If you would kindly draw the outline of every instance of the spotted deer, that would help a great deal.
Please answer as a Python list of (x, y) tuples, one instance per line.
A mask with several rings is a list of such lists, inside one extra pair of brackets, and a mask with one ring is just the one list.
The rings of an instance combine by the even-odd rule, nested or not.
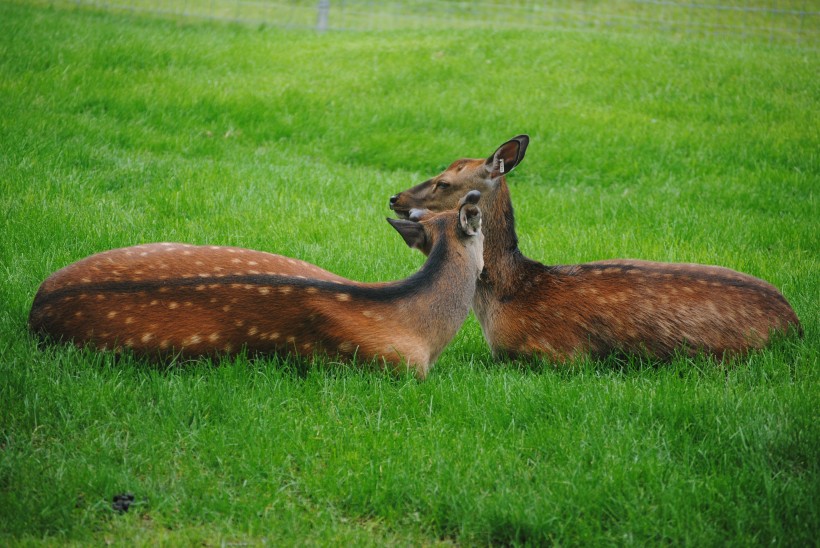
[(429, 256), (420, 270), (406, 279), (395, 282), (368, 284), (351, 281), (302, 261), (248, 249), (166, 243), (141, 245), (98, 253), (59, 270), (43, 282), (34, 299), (29, 318), (30, 329), (53, 339), (117, 351), (127, 348), (139, 355), (215, 356), (232, 354), (245, 347), (249, 353), (314, 355), (318, 353), (348, 359), (375, 360), (397, 371), (406, 364), (422, 380), (467, 317), (483, 262), (483, 237), (478, 203), (480, 192), (467, 192), (453, 210), (439, 213), (415, 212), (412, 220), (387, 219), (408, 244)]
[(519, 249), (509, 188), (505, 176), (523, 160), (530, 139), (522, 134), (505, 143), (486, 159), (463, 159), (455, 161), (444, 172), (390, 198), (389, 207), (404, 218), (413, 207), (439, 211), (450, 209), (465, 192), (478, 189), (482, 194), (485, 269), (478, 282), (472, 306), (494, 355), (511, 357), (541, 355), (556, 363), (582, 356), (602, 357), (611, 353), (640, 354), (666, 359), (681, 351), (692, 355), (702, 352), (720, 357), (764, 346), (773, 331), (802, 330), (795, 312), (777, 289), (765, 281), (723, 267), (620, 259), (573, 265), (545, 265), (524, 256)]

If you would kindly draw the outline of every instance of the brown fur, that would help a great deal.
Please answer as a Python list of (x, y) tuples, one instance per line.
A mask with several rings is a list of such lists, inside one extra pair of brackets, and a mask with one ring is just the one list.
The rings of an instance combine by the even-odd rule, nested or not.
[[(159, 356), (177, 353), (187, 356), (232, 354), (245, 347), (251, 353), (329, 354), (343, 359), (380, 360), (394, 369), (406, 363), (422, 379), (466, 318), (481, 268), (483, 236), (466, 236), (460, 228), (459, 210), (437, 214), (408, 225), (429, 244), (430, 258), (419, 272), (407, 279), (392, 283), (366, 284), (351, 281), (300, 260), (239, 248), (177, 244), (151, 244), (106, 251), (65, 267), (45, 280), (36, 294), (29, 317), (29, 328), (52, 338), (114, 351), (126, 347), (139, 355)], [(473, 204), (468, 214), (480, 221), (480, 214)]]
[(767, 344), (773, 331), (801, 330), (798, 318), (778, 289), (763, 280), (725, 268), (695, 264), (679, 264), (620, 259), (576, 265), (547, 266), (525, 257), (518, 248), (512, 204), (505, 175), (523, 160), (529, 137), (521, 135), (504, 144), (489, 159), (464, 159), (454, 162), (441, 174), (390, 198), (390, 206), (402, 217), (413, 207), (439, 211), (453, 207), (455, 198), (470, 190), (481, 190), (485, 240), (485, 270), (478, 283), (473, 305), (488, 344), (496, 355), (521, 356), (542, 355), (559, 362), (581, 355), (603, 356), (616, 351), (650, 354), (665, 359), (682, 350), (692, 354), (702, 351), (713, 355), (736, 354)]

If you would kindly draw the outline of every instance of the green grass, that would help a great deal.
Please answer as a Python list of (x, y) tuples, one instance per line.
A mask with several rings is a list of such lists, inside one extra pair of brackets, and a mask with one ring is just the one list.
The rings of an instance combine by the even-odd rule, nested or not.
[[(820, 524), (820, 488), (818, 198), (820, 183), (820, 53), (738, 40), (697, 42), (655, 35), (513, 32), (311, 33), (0, 3), (0, 340), (0, 543), (76, 543), (467, 544), (815, 544)], [(388, 196), (432, 175), (458, 157), (488, 155), (504, 140), (524, 131), (533, 137), (527, 157), (510, 178), (523, 252), (550, 264), (620, 257), (721, 264), (767, 279), (782, 289), (804, 323), (805, 338), (778, 340), (772, 347), (729, 365), (698, 358), (662, 365), (612, 359), (556, 369), (549, 364), (493, 363), (474, 318), (469, 320), (425, 382), (331, 364), (246, 359), (160, 368), (133, 359), (58, 347), (39, 348), (25, 328), (28, 309), (39, 283), (58, 267), (111, 247), (158, 241), (237, 245), (299, 257), (351, 278), (371, 281), (404, 278), (423, 262), (384, 222)], [(124, 516), (110, 510), (114, 493), (134, 492), (137, 504)]]

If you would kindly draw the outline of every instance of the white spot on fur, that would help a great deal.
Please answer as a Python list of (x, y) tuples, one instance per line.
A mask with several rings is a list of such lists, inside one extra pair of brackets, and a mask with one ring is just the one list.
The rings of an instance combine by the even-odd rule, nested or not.
[(270, 288), (268, 287), (260, 287), (258, 290), (260, 294), (266, 295), (270, 293)]
[(368, 318), (371, 318), (380, 321), (384, 319), (382, 315), (374, 312), (370, 310), (365, 310), (364, 312), (363, 310), (363, 315)]
[(179, 307), (179, 303), (174, 301), (172, 301), (168, 304), (168, 308), (171, 309), (175, 309)]
[(208, 337), (208, 340), (213, 343), (214, 342), (216, 342), (220, 337), (220, 336), (219, 332), (213, 332), (215, 333), (211, 333)]
[(117, 315), (117, 311), (110, 311), (109, 313), (108, 311), (107, 318), (109, 318), (110, 319), (115, 317)]
[(248, 334), (249, 336), (253, 336), (257, 334), (258, 332), (258, 328), (254, 326), (248, 330)]
[(336, 295), (336, 299), (343, 302), (345, 301), (349, 301), (351, 297), (350, 296), (349, 294), (345, 293), (340, 293)]
[(547, 340), (543, 339), (539, 339), (538, 343), (540, 347), (548, 353), (552, 355), (553, 355), (557, 354), (554, 348)]
[(141, 337), (141, 341), (144, 343), (148, 343), (154, 337), (153, 333), (148, 332), (150, 333), (146, 333)]

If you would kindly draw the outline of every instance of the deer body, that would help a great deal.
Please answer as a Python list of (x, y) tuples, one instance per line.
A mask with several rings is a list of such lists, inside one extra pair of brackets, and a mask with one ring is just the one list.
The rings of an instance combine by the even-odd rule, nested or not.
[[(479, 227), (472, 235), (463, 235), (458, 211), (451, 211), (416, 222), (392, 221), (408, 243), (429, 253), (429, 258), (418, 272), (406, 279), (388, 283), (367, 284), (350, 281), (305, 262), (276, 255), (236, 248), (177, 244), (153, 244), (113, 250), (88, 257), (53, 274), (42, 284), (33, 302), (29, 323), (31, 330), (81, 345), (117, 350), (126, 347), (137, 354), (153, 356), (177, 353), (187, 356), (232, 354), (245, 347), (251, 353), (274, 353), (310, 356), (320, 353), (347, 359), (381, 359), (394, 369), (406, 363), (422, 379), (467, 317), (482, 264), (482, 239)], [(480, 214), (472, 201), (468, 206), (472, 224), (480, 223)]]
[(559, 363), (583, 354), (598, 357), (615, 352), (646, 353), (666, 359), (681, 349), (691, 354), (703, 351), (717, 356), (742, 352), (765, 345), (772, 331), (801, 330), (798, 318), (778, 289), (763, 280), (726, 268), (694, 264), (666, 263), (621, 259), (574, 265), (547, 266), (524, 256), (518, 248), (512, 204), (505, 175), (522, 160), (529, 140), (525, 135), (504, 143), (490, 158), (457, 160), (439, 175), (391, 198), (390, 206), (402, 217), (412, 208), (425, 208), (436, 211), (452, 207), (453, 196), (474, 189), (482, 191), (485, 269), (478, 282), (473, 305), (485, 337), (496, 356), (543, 355)]

